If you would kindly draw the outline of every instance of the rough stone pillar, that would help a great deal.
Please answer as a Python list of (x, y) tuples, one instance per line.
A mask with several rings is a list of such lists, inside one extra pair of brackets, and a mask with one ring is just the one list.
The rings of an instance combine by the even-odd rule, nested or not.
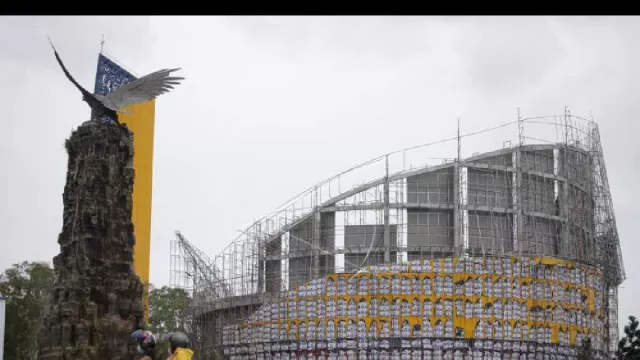
[(129, 334), (143, 323), (143, 287), (133, 268), (133, 246), (135, 242), (132, 221), (132, 195), (134, 179), (133, 160), (133, 138), (131, 132), (125, 127), (97, 121), (88, 121), (77, 128), (66, 142), (65, 146), (68, 153), (68, 171), (63, 197), (63, 227), (58, 239), (60, 254), (54, 257), (55, 284), (50, 308), (38, 336), (38, 360), (95, 359), (111, 360), (132, 358), (129, 346)]

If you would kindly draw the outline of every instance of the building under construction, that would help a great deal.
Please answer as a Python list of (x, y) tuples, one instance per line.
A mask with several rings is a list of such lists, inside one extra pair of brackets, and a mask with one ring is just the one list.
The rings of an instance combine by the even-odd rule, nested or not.
[(617, 230), (598, 127), (593, 121), (573, 116), (567, 110), (560, 116), (521, 118), (494, 128), (471, 133), (457, 136), (381, 156), (319, 183), (251, 225), (220, 254), (210, 259), (177, 232), (171, 251), (171, 285), (187, 289), (192, 298), (190, 325), (197, 358), (201, 359), (261, 360), (266, 359), (574, 359), (583, 340), (588, 338), (597, 358), (608, 358), (618, 341), (617, 288), (625, 278)]

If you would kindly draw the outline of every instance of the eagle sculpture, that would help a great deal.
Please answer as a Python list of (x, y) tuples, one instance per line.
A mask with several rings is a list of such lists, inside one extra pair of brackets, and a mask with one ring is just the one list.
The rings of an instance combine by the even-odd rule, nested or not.
[(130, 114), (131, 112), (123, 109), (124, 107), (149, 101), (173, 89), (173, 85), (180, 85), (179, 80), (184, 80), (184, 77), (173, 77), (168, 75), (175, 71), (180, 70), (180, 68), (170, 69), (164, 69), (154, 72), (128, 83), (122, 85), (105, 96), (98, 94), (92, 94), (81, 86), (70, 74), (63, 63), (50, 38), (49, 39), (57, 61), (68, 79), (79, 89), (83, 96), (82, 100), (88, 103), (91, 109), (91, 119), (96, 120), (105, 117), (119, 124), (118, 117), (118, 113)]

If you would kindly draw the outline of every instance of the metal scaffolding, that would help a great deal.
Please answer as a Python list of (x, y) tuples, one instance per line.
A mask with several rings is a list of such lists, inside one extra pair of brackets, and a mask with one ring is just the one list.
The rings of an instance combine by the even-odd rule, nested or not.
[[(177, 232), (171, 247), (171, 286), (185, 288), (192, 298), (192, 330), (199, 359), (226, 358), (222, 351), (223, 327), (247, 321), (263, 305), (283, 298), (286, 294), (311, 281), (342, 273), (354, 273), (371, 266), (450, 257), (540, 257), (560, 259), (594, 267), (602, 273), (607, 291), (604, 341), (609, 344), (609, 351), (614, 351), (617, 343), (617, 288), (625, 277), (615, 219), (598, 128), (594, 121), (574, 116), (566, 108), (563, 115), (522, 118), (518, 109), (518, 120), (487, 129), (457, 136), (383, 155), (347, 170), (309, 188), (248, 227), (217, 256), (209, 258)], [(462, 144), (478, 151), (464, 155)]]

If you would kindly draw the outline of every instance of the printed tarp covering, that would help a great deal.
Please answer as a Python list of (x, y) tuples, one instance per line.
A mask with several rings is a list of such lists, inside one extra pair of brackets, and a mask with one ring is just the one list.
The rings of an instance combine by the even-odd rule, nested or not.
[(600, 359), (604, 349), (604, 298), (602, 273), (595, 268), (557, 259), (516, 257), (445, 258), (371, 267), (358, 274), (335, 274), (311, 282), (285, 294), (281, 300), (264, 305), (246, 323), (224, 327), (222, 343), (223, 351), (232, 360), (262, 360), (272, 353), (281, 359), (313, 357), (330, 360), (348, 358), (390, 360), (431, 359), (483, 359), (501, 354), (519, 356), (550, 356), (555, 359), (573, 359), (583, 338), (589, 336)]

